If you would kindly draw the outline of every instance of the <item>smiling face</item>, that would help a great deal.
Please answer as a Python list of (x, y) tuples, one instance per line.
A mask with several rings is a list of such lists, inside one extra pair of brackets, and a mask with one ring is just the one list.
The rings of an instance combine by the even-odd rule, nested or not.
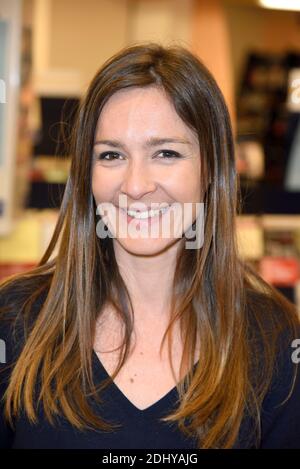
[[(113, 242), (118, 243), (129, 252), (147, 255), (156, 254), (183, 239), (182, 235), (195, 219), (198, 212), (195, 204), (201, 202), (201, 165), (199, 145), (197, 136), (183, 121), (176, 112), (172, 102), (161, 88), (150, 86), (126, 89), (116, 92), (105, 104), (99, 117), (96, 129), (92, 171), (92, 190), (96, 204), (107, 207), (101, 214), (113, 237)], [(158, 208), (163, 206), (172, 206), (164, 213), (151, 212), (152, 217), (146, 218), (148, 208)], [(131, 212), (132, 218), (122, 209), (126, 205), (127, 209), (132, 208), (145, 213), (141, 215)]]

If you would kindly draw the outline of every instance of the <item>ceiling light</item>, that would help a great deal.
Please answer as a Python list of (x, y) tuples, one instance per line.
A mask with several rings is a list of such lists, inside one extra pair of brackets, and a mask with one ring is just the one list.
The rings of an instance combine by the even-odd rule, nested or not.
[(273, 9), (285, 10), (296, 11), (300, 11), (300, 4), (299, 0), (258, 0), (258, 3), (263, 7)]

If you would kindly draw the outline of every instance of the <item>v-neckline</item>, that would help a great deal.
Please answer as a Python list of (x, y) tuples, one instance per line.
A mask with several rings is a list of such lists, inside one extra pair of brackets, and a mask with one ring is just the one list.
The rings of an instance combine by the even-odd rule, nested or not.
[[(170, 404), (175, 403), (178, 398), (177, 386), (176, 385), (160, 398), (156, 401), (143, 409), (139, 409), (122, 391), (112, 379), (102, 363), (94, 349), (93, 350), (93, 355), (95, 363), (96, 369), (100, 371), (104, 375), (105, 379), (110, 378), (111, 380), (111, 390), (122, 406), (126, 408), (130, 412), (134, 412), (141, 416), (144, 416), (152, 413), (153, 412), (158, 412), (161, 408), (164, 409), (167, 402)], [(194, 363), (194, 368), (195, 368), (198, 362)]]

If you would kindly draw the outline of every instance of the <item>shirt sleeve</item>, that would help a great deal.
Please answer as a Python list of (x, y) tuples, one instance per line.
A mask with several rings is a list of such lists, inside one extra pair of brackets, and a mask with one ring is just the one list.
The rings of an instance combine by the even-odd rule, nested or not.
[[(11, 448), (14, 442), (15, 437), (15, 433), (4, 415), (4, 395), (9, 383), (10, 376), (14, 366), (20, 354), (25, 343), (25, 323), (23, 314), (19, 314), (21, 310), (28, 293), (25, 288), (13, 284), (7, 288), (1, 290), (0, 297), (0, 389), (0, 448)], [(31, 327), (34, 322), (43, 303), (46, 298), (47, 291), (44, 291), (34, 302), (31, 309), (29, 322)]]
[[(284, 340), (284, 344), (280, 349), (279, 357), (270, 389), (263, 402), (261, 414), (261, 432), (262, 430), (261, 448), (272, 449), (300, 449), (300, 367), (298, 364), (300, 361), (300, 328), (298, 329), (298, 338), (290, 335)], [(292, 392), (290, 395), (295, 373), (296, 377)]]
[(11, 328), (5, 321), (1, 319), (0, 322), (0, 345), (1, 349), (0, 358), (0, 426), (0, 448), (10, 448), (12, 445), (14, 437), (14, 432), (4, 416), (4, 401), (3, 397), (8, 385), (11, 372), (12, 368), (13, 356), (13, 349), (11, 333)]

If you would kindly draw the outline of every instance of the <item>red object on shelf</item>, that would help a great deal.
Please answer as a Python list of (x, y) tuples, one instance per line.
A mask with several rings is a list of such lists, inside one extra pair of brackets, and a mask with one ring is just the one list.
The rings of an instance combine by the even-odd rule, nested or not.
[(42, 170), (38, 169), (34, 168), (36, 169), (31, 169), (29, 176), (29, 180), (32, 182), (45, 182), (45, 179), (44, 174)]
[(275, 286), (281, 287), (290, 286), (294, 286), (300, 278), (300, 261), (295, 257), (264, 256), (260, 261), (259, 268), (260, 274), (263, 278), (265, 280)]

